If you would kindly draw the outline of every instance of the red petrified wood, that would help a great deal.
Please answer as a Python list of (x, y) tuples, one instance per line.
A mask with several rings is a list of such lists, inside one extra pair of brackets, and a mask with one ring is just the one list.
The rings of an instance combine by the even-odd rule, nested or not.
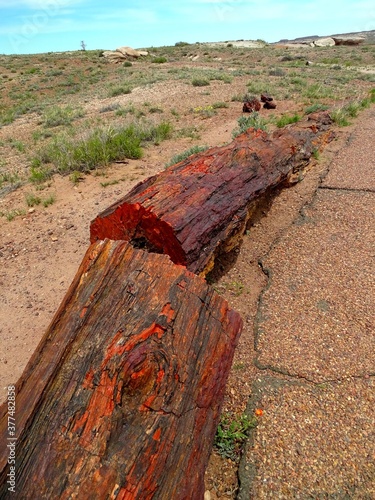
[(251, 113), (255, 111), (259, 111), (261, 107), (261, 104), (257, 98), (253, 98), (250, 100), (248, 100), (244, 102), (243, 107), (243, 112), (246, 112)]
[[(16, 493), (10, 497), (21, 499), (173, 499), (198, 499), (204, 496), (204, 475), (218, 422), (226, 382), (242, 323), (240, 317), (203, 279), (172, 263), (167, 256), (147, 253), (124, 242), (100, 241), (90, 247), (65, 298), (16, 387), (17, 426), (16, 465)], [(0, 410), (0, 498), (7, 498), (9, 465), (7, 461), (7, 408), (4, 404)]]
[(213, 268), (216, 254), (228, 252), (239, 244), (256, 205), (269, 196), (271, 191), (283, 185), (293, 182), (300, 178), (314, 151), (333, 136), (328, 125), (323, 125), (318, 120), (293, 127), (276, 131), (271, 134), (258, 130), (250, 129), (225, 146), (213, 148), (203, 153), (195, 155), (140, 183), (121, 199), (99, 215), (91, 224), (91, 242), (106, 238), (126, 240), (155, 252), (168, 254), (175, 263), (182, 264), (195, 273), (206, 274)]

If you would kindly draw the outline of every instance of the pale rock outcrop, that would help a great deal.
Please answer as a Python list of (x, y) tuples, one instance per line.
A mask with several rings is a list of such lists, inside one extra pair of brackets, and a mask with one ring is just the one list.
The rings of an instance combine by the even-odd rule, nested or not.
[(335, 41), (334, 39), (330, 37), (325, 37), (327, 38), (321, 38), (317, 40), (314, 41), (313, 45), (317, 47), (326, 47), (333, 46), (335, 45)]
[(119, 63), (128, 60), (137, 59), (143, 56), (147, 56), (149, 52), (145, 51), (139, 51), (134, 49), (130, 47), (125, 46), (117, 48), (115, 51), (103, 51), (103, 57), (107, 58), (110, 62)]

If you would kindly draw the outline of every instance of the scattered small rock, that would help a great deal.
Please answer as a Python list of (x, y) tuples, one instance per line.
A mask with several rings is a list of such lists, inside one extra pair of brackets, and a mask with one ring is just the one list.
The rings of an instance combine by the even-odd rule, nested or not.
[(243, 107), (243, 112), (246, 112), (250, 113), (255, 111), (259, 111), (261, 107), (261, 105), (260, 101), (256, 98), (252, 98), (251, 100), (244, 102)]
[(267, 93), (263, 93), (261, 94), (261, 98), (260, 100), (265, 103), (266, 102), (268, 102), (273, 101), (273, 97), (272, 97)]
[(266, 101), (263, 106), (263, 108), (268, 109), (275, 109), (276, 107), (276, 103), (273, 101)]

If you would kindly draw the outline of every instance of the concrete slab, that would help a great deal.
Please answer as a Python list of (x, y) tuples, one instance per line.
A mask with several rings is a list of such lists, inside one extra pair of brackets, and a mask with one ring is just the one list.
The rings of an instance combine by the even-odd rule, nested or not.
[(239, 475), (241, 484), (238, 500), (264, 499), (375, 499), (375, 382), (374, 378), (364, 379), (354, 379), (318, 385), (304, 382), (288, 382), (269, 377), (262, 377), (255, 382), (252, 397), (247, 410), (252, 417), (256, 409), (263, 409), (263, 415), (258, 418), (258, 424), (250, 437), (240, 467)]
[(322, 187), (348, 189), (359, 189), (375, 191), (375, 169), (374, 140), (375, 118), (375, 111), (372, 107), (361, 120), (360, 124), (356, 127), (347, 144), (338, 154), (330, 166), (328, 174), (323, 181)]
[(292, 225), (263, 262), (263, 266), (269, 275), (268, 287), (261, 296), (256, 328), (257, 365), (261, 368), (270, 368), (279, 372), (317, 382), (355, 376), (375, 375), (375, 193), (360, 191), (335, 191), (319, 189), (312, 205), (306, 208), (303, 215)]

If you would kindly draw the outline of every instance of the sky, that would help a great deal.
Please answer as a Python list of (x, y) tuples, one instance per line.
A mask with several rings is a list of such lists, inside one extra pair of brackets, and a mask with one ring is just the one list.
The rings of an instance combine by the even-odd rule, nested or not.
[(189, 43), (237, 40), (241, 39), (252, 40), (262, 39), (270, 43), (281, 40), (314, 35), (323, 36), (340, 33), (375, 30), (375, 2), (371, 0), (354, 1), (350, 0), (163, 0), (141, 0), (137, 1), (118, 0), (0, 0), (0, 54), (21, 54), (81, 50), (83, 41), (88, 50), (100, 49), (113, 50), (121, 46), (130, 46), (134, 48), (158, 47), (183, 41)]

